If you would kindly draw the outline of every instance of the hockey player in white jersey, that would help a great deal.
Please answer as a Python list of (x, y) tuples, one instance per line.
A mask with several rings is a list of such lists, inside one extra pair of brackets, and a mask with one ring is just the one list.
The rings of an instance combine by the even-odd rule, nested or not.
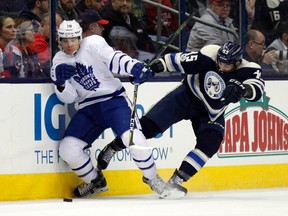
[[(223, 46), (213, 45), (208, 45), (204, 47), (198, 52), (166, 54), (163, 59), (159, 59), (151, 68), (154, 72), (172, 71), (176, 71), (187, 74), (185, 80), (174, 90), (169, 93), (155, 104), (140, 120), (143, 133), (147, 139), (152, 138), (168, 129), (172, 125), (182, 120), (190, 120), (196, 137), (196, 143), (195, 147), (189, 151), (183, 160), (179, 168), (174, 173), (167, 183), (171, 185), (180, 185), (193, 177), (219, 149), (224, 133), (225, 126), (224, 113), (229, 103), (237, 103), (242, 97), (249, 101), (256, 101), (261, 98), (264, 90), (264, 82), (261, 78), (261, 68), (258, 64), (242, 59), (242, 47), (232, 42), (227, 42)], [(98, 157), (98, 163), (102, 169), (106, 169), (111, 159), (115, 153), (126, 147), (121, 143), (121, 139), (116, 138), (101, 151)], [(191, 142), (192, 147), (195, 142)]]
[[(58, 98), (65, 103), (71, 103), (76, 102), (78, 105), (78, 110), (71, 120), (59, 145), (59, 155), (84, 182), (74, 189), (74, 196), (81, 197), (107, 190), (107, 186), (106, 181), (101, 171), (94, 167), (89, 156), (83, 150), (89, 148), (98, 137), (105, 129), (110, 128), (121, 138), (125, 146), (129, 146), (129, 136), (131, 109), (131, 104), (119, 79), (115, 78), (113, 74), (128, 76), (134, 76), (135, 82), (142, 83), (152, 77), (153, 73), (144, 63), (130, 57), (122, 52), (113, 50), (106, 42), (103, 37), (96, 35), (90, 36), (83, 38), (79, 47), (79, 42), (81, 38), (82, 30), (77, 21), (74, 20), (70, 21), (63, 21), (59, 27), (58, 32), (59, 43), (63, 50), (58, 52), (53, 59), (53, 66), (51, 69), (51, 77), (55, 85), (55, 91)], [(157, 173), (157, 169), (150, 148), (143, 150), (133, 149), (130, 152), (136, 164), (142, 172), (145, 181), (151, 188), (163, 198), (176, 198), (184, 196), (186, 192), (183, 187), (171, 187), (167, 185)], [(134, 145), (149, 146), (140, 129), (140, 124), (136, 122), (134, 132), (133, 141)], [(74, 46), (74, 50), (70, 47)]]

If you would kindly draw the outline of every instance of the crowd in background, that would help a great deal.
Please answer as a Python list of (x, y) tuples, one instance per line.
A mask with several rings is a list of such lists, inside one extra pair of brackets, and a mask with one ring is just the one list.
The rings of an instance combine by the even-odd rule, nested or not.
[[(202, 20), (217, 25), (215, 27), (191, 20), (185, 28), (187, 34), (186, 51), (198, 51), (204, 46), (210, 44), (224, 44), (227, 40), (236, 42), (240, 39), (234, 36), (239, 34), (241, 26), (239, 16), (246, 17), (242, 25), (246, 26), (243, 40), (245, 40), (244, 57), (248, 60), (260, 64), (263, 69), (263, 76), (283, 76), (288, 75), (287, 63), (288, 33), (288, 0), (246, 0), (244, 13), (240, 11), (239, 0), (200, 0), (192, 1), (186, 0), (186, 11), (193, 14)], [(164, 42), (178, 29), (179, 25), (178, 15), (169, 10), (163, 9), (159, 11), (156, 6), (139, 0), (58, 0), (56, 19), (56, 31), (62, 20), (79, 20), (79, 16), (87, 9), (94, 9), (98, 11), (102, 18), (108, 20), (110, 24), (103, 26), (104, 30), (102, 35), (111, 46), (141, 60), (151, 59)], [(0, 78), (22, 77), (29, 78), (49, 78), (50, 68), (50, 27), (49, 0), (1, 0), (0, 8)], [(151, 0), (154, 2), (176, 10), (179, 8), (179, 0)], [(220, 25), (231, 30), (235, 34), (216, 27)], [(177, 46), (177, 39), (171, 44)], [(176, 51), (169, 48), (165, 52)], [(162, 36), (158, 38), (159, 31)]]

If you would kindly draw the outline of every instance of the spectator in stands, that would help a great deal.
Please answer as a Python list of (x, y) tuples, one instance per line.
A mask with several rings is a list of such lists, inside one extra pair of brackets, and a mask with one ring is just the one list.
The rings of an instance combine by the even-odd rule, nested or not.
[(102, 36), (102, 31), (103, 33), (104, 29), (103, 25), (106, 25), (110, 22), (107, 20), (105, 20), (101, 18), (97, 10), (95, 9), (88, 9), (79, 14), (79, 23), (83, 31), (82, 36), (84, 38), (91, 35), (98, 35)]
[(34, 41), (34, 37), (35, 33), (33, 26), (32, 21), (25, 21), (20, 24), (19, 24), (17, 28), (15, 46), (17, 46), (22, 53), (23, 64), (24, 70), (24, 76), (30, 78), (30, 77), (37, 78), (43, 78), (45, 77), (42, 70), (38, 59), (38, 55), (35, 51), (28, 48), (29, 44), (30, 44)]
[(146, 3), (143, 1), (139, 0), (135, 0), (133, 1), (132, 2), (133, 14), (138, 20), (141, 24), (143, 26), (147, 26), (147, 15), (146, 6), (145, 8)]
[[(255, 12), (255, 6), (256, 0), (247, 0), (245, 1), (246, 17), (246, 30), (252, 29), (251, 28), (251, 26), (254, 20)], [(233, 23), (236, 28), (241, 28), (241, 26), (239, 26), (240, 21), (239, 21), (241, 17), (244, 17), (244, 14), (240, 12), (239, 3), (243, 4), (242, 3), (241, 1), (233, 1), (232, 8), (232, 10), (229, 16), (233, 18)], [(244, 25), (243, 20), (241, 24)]]
[(14, 19), (17, 18), (21, 10), (25, 9), (26, 7), (26, 1), (24, 0), (12, 0), (14, 1), (8, 0), (1, 0), (0, 3), (0, 15), (5, 15), (9, 16)]
[(79, 13), (83, 12), (87, 9), (95, 9), (100, 12), (104, 9), (105, 4), (103, 0), (82, 0), (76, 5), (76, 9), (80, 12)]
[(254, 62), (258, 64), (262, 67), (263, 75), (263, 76), (272, 74), (274, 69), (273, 69), (271, 64), (275, 59), (276, 55), (275, 50), (265, 52), (266, 48), (265, 42), (265, 37), (263, 33), (257, 30), (251, 29), (247, 31), (246, 38), (246, 46), (243, 54), (243, 58), (249, 61)]
[[(185, 0), (185, 11), (189, 13), (189, 14), (193, 14), (196, 17), (200, 17), (203, 15), (207, 8), (207, 1), (209, 0), (195, 0), (193, 1), (189, 0)], [(171, 0), (172, 5), (174, 9), (180, 12), (179, 8), (182, 0)], [(195, 20), (191, 19), (187, 25), (186, 26), (187, 31), (189, 31), (188, 34), (195, 23)], [(178, 17), (177, 13), (176, 16)]]
[(44, 14), (49, 11), (49, 0), (28, 0), (27, 3), (27, 9), (22, 10), (19, 15), (15, 20), (16, 27), (21, 23), (28, 20), (33, 21), (33, 27), (35, 32), (37, 32), (41, 22)]
[[(195, 15), (193, 16), (199, 17), (203, 15), (207, 8), (207, 4), (208, 0), (195, 0), (193, 1), (189, 0), (185, 0), (185, 11), (189, 13), (189, 14), (193, 13)], [(179, 7), (180, 3), (182, 0), (171, 0), (172, 8), (173, 8), (179, 11)]]
[(105, 5), (104, 7), (108, 5), (109, 5), (111, 0), (103, 0), (103, 1)]
[[(278, 26), (277, 31), (277, 39), (276, 39), (268, 46), (267, 50), (276, 50), (278, 54), (277, 56), (276, 54), (276, 62), (272, 62), (272, 65), (275, 70), (276, 73), (274, 74), (284, 75), (288, 75), (288, 61), (287, 57), (288, 47), (288, 20), (284, 21), (281, 21)], [(280, 51), (285, 51), (283, 52), (279, 52)]]
[[(38, 54), (38, 59), (44, 74), (49, 77), (50, 75), (50, 48), (49, 44), (50, 30), (50, 17), (49, 12), (48, 12), (44, 14), (43, 19), (41, 22), (40, 29), (39, 27), (39, 32), (36, 33), (34, 37), (34, 42), (31, 43), (28, 47), (28, 49), (33, 50), (35, 50)], [(57, 13), (56, 14), (56, 32), (62, 20), (61, 16)]]
[(198, 6), (198, 11), (201, 18), (202, 14), (203, 16), (207, 8), (207, 4), (208, 0), (196, 0), (196, 2)]
[(258, 0), (255, 4), (255, 13), (254, 20), (251, 27), (252, 29), (256, 29), (260, 31), (265, 35), (266, 41), (266, 45), (272, 44), (270, 43), (277, 38), (276, 31), (277, 33), (277, 27), (280, 21), (288, 20), (288, 1), (286, 0)]
[(11, 44), (11, 42), (15, 39), (16, 35), (16, 31), (15, 24), (14, 20), (10, 17), (5, 15), (1, 16), (0, 17), (0, 78), (20, 77), (24, 77), (22, 62), (22, 55), (19, 49)]
[[(126, 44), (133, 48), (135, 40), (136, 48), (135, 46), (131, 53), (136, 52), (135, 48), (145, 51), (150, 52), (154, 52), (151, 38), (148, 35), (145, 29), (131, 11), (132, 11), (132, 0), (111, 0), (111, 5), (104, 8), (102, 15), (103, 19), (109, 20), (109, 24), (104, 26), (105, 30), (103, 33), (103, 36), (108, 43), (113, 47), (115, 47), (115, 43), (113, 44), (112, 40), (117, 41), (121, 41)], [(127, 50), (122, 50), (118, 45), (117, 49), (127, 53)], [(113, 36), (113, 38), (110, 37)]]
[[(160, 13), (161, 21), (161, 35), (167, 37), (169, 37), (179, 26), (179, 22), (176, 14), (174, 14), (164, 9), (161, 9), (161, 15)], [(147, 21), (147, 31), (149, 35), (157, 35), (157, 22), (158, 16), (157, 9), (158, 8), (153, 5), (147, 3), (146, 5), (147, 15), (148, 20)], [(173, 8), (171, 3), (170, 0), (152, 0), (160, 4), (164, 5), (168, 7)]]
[[(187, 51), (198, 51), (204, 46), (211, 44), (223, 45), (225, 42), (230, 41), (237, 42), (237, 38), (233, 34), (217, 28), (213, 27), (197, 22), (191, 30), (187, 45)], [(232, 20), (229, 16), (231, 8), (231, 0), (209, 0), (209, 6), (204, 14), (201, 18), (204, 21), (214, 24), (218, 25), (222, 25), (236, 32), (234, 25), (232, 24)]]
[(58, 0), (57, 12), (59, 13), (62, 18), (62, 20), (78, 20), (79, 11), (77, 10), (75, 0)]
[(249, 30), (250, 29), (255, 16), (255, 6), (256, 0), (246, 0), (245, 9), (246, 9), (247, 19), (247, 30)]

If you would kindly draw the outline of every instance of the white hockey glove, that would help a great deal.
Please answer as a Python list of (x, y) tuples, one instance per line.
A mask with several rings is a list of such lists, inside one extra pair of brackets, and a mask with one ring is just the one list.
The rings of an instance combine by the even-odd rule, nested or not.
[(222, 104), (226, 106), (227, 105), (230, 103), (237, 103), (239, 100), (240, 102), (241, 97), (245, 97), (247, 95), (247, 91), (244, 85), (239, 81), (234, 79), (230, 79), (228, 82), (226, 87), (224, 91), (223, 92), (221, 99)]

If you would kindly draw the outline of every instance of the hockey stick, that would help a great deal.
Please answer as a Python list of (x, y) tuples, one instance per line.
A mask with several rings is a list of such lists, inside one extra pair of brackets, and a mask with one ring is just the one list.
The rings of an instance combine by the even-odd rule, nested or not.
[[(135, 122), (136, 108), (136, 104), (137, 100), (139, 83), (137, 83), (135, 82), (134, 84), (133, 99), (131, 111), (130, 127), (129, 140), (129, 148), (142, 149), (148, 149), (152, 147), (148, 147), (136, 145), (133, 143), (133, 139)], [(156, 62), (156, 61), (162, 54), (167, 48), (171, 42), (175, 41), (174, 40), (193, 17), (193, 13), (191, 13), (186, 19), (178, 28), (174, 33), (170, 35), (166, 42), (159, 50), (149, 62), (145, 67), (148, 68)]]
[(146, 147), (135, 145), (133, 142), (134, 129), (135, 123), (136, 109), (136, 105), (137, 101), (138, 91), (139, 83), (137, 83), (135, 82), (134, 84), (133, 99), (131, 111), (130, 127), (129, 136), (129, 148), (142, 149), (142, 148), (146, 149), (150, 147)]

